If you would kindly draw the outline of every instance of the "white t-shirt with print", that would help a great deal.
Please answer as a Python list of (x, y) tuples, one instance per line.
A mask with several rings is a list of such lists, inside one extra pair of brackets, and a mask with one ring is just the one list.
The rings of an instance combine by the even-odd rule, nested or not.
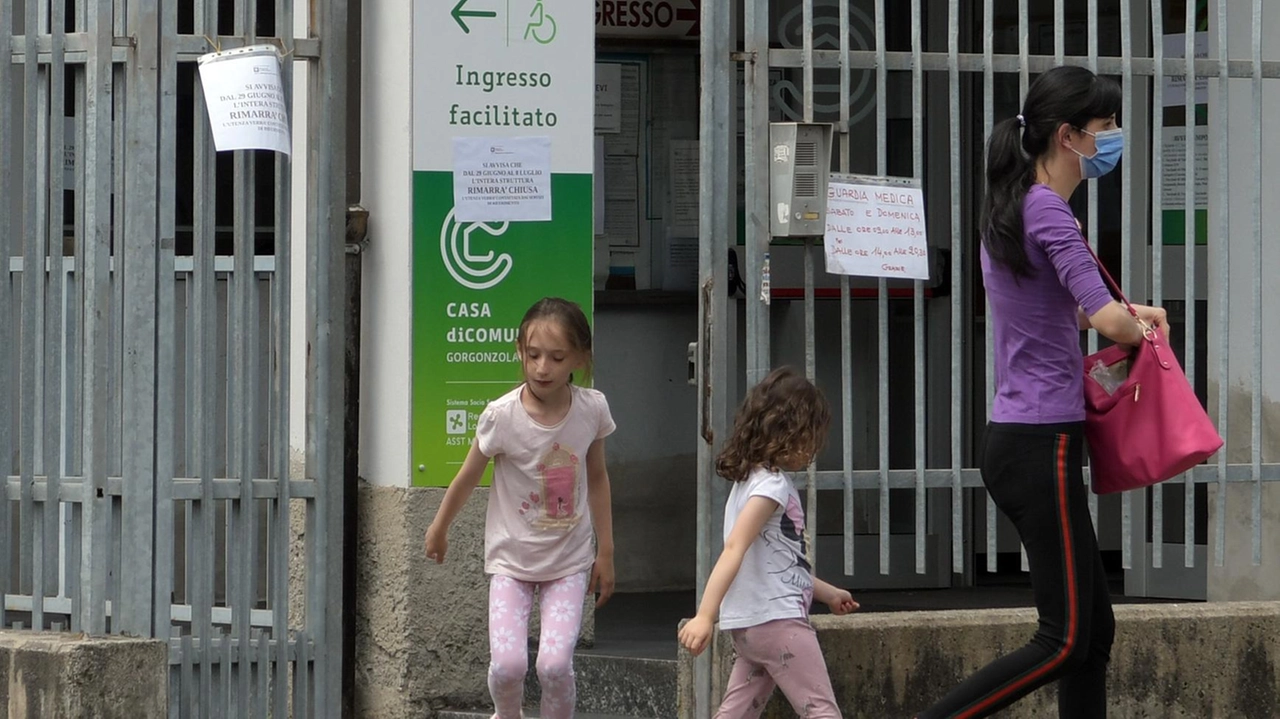
[(552, 427), (539, 424), (528, 414), (520, 400), (522, 385), (490, 403), (478, 418), (475, 440), (479, 451), (494, 460), (494, 477), (487, 510), (485, 572), (530, 582), (550, 581), (590, 569), (594, 561), (593, 530), (588, 499), (586, 456), (591, 443), (612, 433), (616, 428), (603, 393), (571, 385), (571, 406), (564, 419)]
[(728, 539), (739, 516), (751, 497), (760, 496), (773, 500), (778, 506), (746, 552), (737, 575), (721, 603), (719, 625), (724, 630), (747, 628), (775, 620), (808, 617), (813, 591), (811, 569), (806, 557), (805, 518), (800, 496), (787, 476), (780, 472), (756, 467), (745, 481), (734, 483), (725, 506), (724, 539)]

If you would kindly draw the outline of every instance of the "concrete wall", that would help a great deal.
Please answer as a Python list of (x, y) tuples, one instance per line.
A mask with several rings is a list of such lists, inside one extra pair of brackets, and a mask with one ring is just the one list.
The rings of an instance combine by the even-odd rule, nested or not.
[(162, 641), (117, 637), (90, 637), (83, 635), (0, 631), (0, 705), (9, 719), (162, 719), (168, 716), (168, 688), (169, 670), (167, 645)]
[[(1280, 602), (1177, 605), (1133, 605), (1116, 607), (1117, 631), (1108, 680), (1109, 715), (1129, 719), (1164, 717), (1229, 717), (1265, 719), (1280, 714)], [(859, 718), (908, 717), (942, 696), (953, 685), (994, 658), (1022, 646), (1036, 629), (1034, 609), (853, 615), (846, 617), (818, 616), (814, 621), (844, 717)], [(1028, 696), (1000, 716), (1011, 719), (1056, 716), (1056, 687), (1050, 685)], [(682, 651), (680, 663), (679, 717), (692, 717), (692, 659)], [(769, 719), (795, 716), (777, 691), (764, 716)], [(717, 702), (732, 662), (729, 650), (714, 670)], [(720, 636), (721, 647), (731, 646), (726, 634)]]

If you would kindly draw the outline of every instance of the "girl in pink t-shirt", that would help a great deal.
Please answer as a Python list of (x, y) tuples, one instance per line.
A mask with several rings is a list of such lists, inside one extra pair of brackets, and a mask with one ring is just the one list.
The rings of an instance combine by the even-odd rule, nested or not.
[(590, 325), (581, 309), (571, 301), (545, 297), (524, 315), (516, 340), (526, 381), (488, 405), (477, 422), (475, 440), (425, 536), (426, 557), (443, 563), (447, 548), (447, 530), (480, 480), (491, 458), (495, 462), (486, 520), (485, 572), (491, 576), (489, 626), (491, 657), (488, 680), (497, 719), (519, 718), (528, 659), (526, 638), (535, 589), (540, 597), (541, 635), (536, 669), (542, 687), (541, 716), (545, 719), (573, 718), (576, 695), (572, 662), (587, 590), (598, 593), (597, 607), (607, 601), (614, 588), (613, 542), (609, 479), (604, 462), (605, 438), (616, 428), (602, 393), (572, 385), (572, 372), (582, 370), (589, 376), (592, 361)]

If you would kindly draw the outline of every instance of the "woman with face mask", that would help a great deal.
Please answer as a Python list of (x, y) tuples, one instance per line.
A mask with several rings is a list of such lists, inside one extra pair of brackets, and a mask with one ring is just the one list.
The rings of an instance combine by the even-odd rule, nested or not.
[[(1118, 343), (1136, 344), (1143, 338), (1143, 326), (1109, 293), (1067, 201), (1083, 181), (1110, 173), (1121, 159), (1125, 138), (1115, 122), (1122, 100), (1119, 86), (1081, 67), (1058, 67), (1040, 76), (1030, 88), (1021, 114), (997, 124), (989, 141), (986, 191), (982, 214), (981, 263), (994, 331), (995, 396), (981, 461), (982, 478), (995, 503), (1013, 522), (1025, 547), (1040, 624), (1030, 643), (982, 668), (918, 717), (987, 717), (1050, 681), (1058, 681), (1059, 717), (1106, 717), (1106, 671), (1115, 628), (1108, 589), (1083, 482), (1084, 373), (1079, 331), (1092, 329)], [(1163, 333), (1166, 320), (1164, 309), (1135, 305), (1141, 321)]]

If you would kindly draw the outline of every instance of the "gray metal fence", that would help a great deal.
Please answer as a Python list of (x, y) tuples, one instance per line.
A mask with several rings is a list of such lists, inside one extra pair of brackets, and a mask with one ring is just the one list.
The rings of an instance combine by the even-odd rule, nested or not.
[[(0, 510), (0, 627), (156, 636), (170, 645), (172, 717), (336, 716), (340, 706), (342, 577), (331, 569), (342, 550), (341, 499), (344, 198), (343, 113), (326, 111), (344, 92), (345, 41), (322, 41), (346, 19), (344, 0), (324, 0), (307, 6), (298, 38), (292, 1), (18, 0), (0, 5), (0, 245), (5, 256), (0, 296), (0, 446), (5, 492)], [(286, 95), (294, 98), (294, 68), (306, 70), (304, 118), (294, 118), (295, 145), (306, 163), (305, 223), (292, 220), (293, 164), (283, 155), (214, 152), (194, 64), (199, 54), (260, 42), (276, 43), (284, 53)], [(289, 437), (291, 363), (306, 363), (306, 460), (291, 472)], [(290, 302), (305, 287), (306, 347), (291, 338)], [(306, 276), (291, 277), (293, 253), (306, 253)]]
[[(1170, 307), (1178, 355), (1228, 444), (1214, 459), (1166, 485), (1091, 504), (1100, 533), (1117, 533), (1124, 567), (1163, 567), (1167, 544), (1182, 544), (1180, 566), (1226, 563), (1230, 485), (1251, 487), (1251, 561), (1262, 561), (1262, 483), (1280, 479), (1280, 465), (1264, 462), (1262, 237), (1264, 85), (1280, 77), (1280, 64), (1262, 60), (1263, 0), (1177, 4), (1149, 1), (959, 0), (744, 0), (740, 26), (726, 4), (702, 4), (702, 242), (699, 356), (699, 592), (719, 550), (724, 483), (715, 478), (711, 460), (728, 427), (735, 396), (781, 362), (801, 365), (829, 391), (838, 421), (828, 450), (799, 482), (807, 488), (809, 529), (817, 537), (839, 535), (836, 543), (817, 542), (819, 562), (855, 577), (935, 571), (972, 581), (976, 557), (985, 552), (988, 570), (995, 570), (1002, 529), (976, 469), (977, 441), (990, 404), (992, 338), (976, 273), (976, 232), (985, 140), (996, 121), (1016, 114), (1033, 74), (1063, 63), (1083, 65), (1121, 80), (1127, 160), (1114, 178), (1090, 183), (1078, 207), (1087, 235), (1132, 297)], [(834, 171), (912, 177), (923, 183), (935, 276), (927, 283), (866, 282), (821, 273), (821, 239), (789, 246), (769, 237), (768, 127), (771, 111), (792, 120), (835, 124)], [(744, 174), (742, 262), (746, 298), (730, 299), (721, 285), (739, 214), (728, 177)], [(699, 712), (707, 712), (709, 677), (699, 666)], [(1228, 110), (1250, 128), (1248, 136), (1228, 136)], [(1232, 387), (1249, 397), (1245, 412), (1229, 407)], [(837, 549), (841, 563), (822, 562), (822, 547)], [(869, 561), (856, 550), (863, 539), (876, 545)], [(1212, 139), (1197, 148), (1194, 126)], [(1229, 262), (1240, 251), (1251, 255), (1247, 264)], [(1243, 194), (1248, 211), (1230, 202)], [(738, 92), (746, 113), (735, 113)], [(1233, 431), (1228, 418), (1249, 430)]]

